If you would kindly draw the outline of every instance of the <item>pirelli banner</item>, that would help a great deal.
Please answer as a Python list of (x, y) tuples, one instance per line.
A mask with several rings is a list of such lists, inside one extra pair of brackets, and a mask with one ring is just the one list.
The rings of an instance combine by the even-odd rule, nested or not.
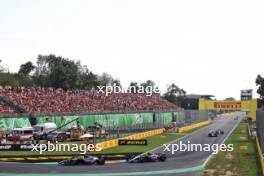
[(246, 111), (250, 114), (248, 114), (255, 122), (256, 118), (257, 102), (257, 99), (246, 100), (238, 101), (228, 101), (230, 100), (224, 101), (210, 100), (202, 99), (203, 98), (199, 99), (199, 110), (231, 110), (238, 111), (236, 110)]
[(233, 101), (235, 102), (229, 101), (228, 102), (222, 101), (216, 101), (218, 102), (214, 102), (214, 108), (217, 109), (226, 110), (224, 109), (228, 110), (233, 109), (231, 110), (237, 109), (241, 109), (242, 107), (242, 102)]
[(145, 139), (132, 140), (124, 139), (119, 139), (118, 142), (119, 147), (121, 145), (147, 145), (147, 140)]

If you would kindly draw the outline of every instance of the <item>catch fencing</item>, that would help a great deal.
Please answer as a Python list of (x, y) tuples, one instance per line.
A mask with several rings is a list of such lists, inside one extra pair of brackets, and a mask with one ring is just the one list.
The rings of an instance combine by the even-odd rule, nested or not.
[[(64, 129), (68, 129), (73, 126), (77, 126), (77, 122), (87, 131), (91, 131), (91, 127), (96, 123), (101, 124), (106, 132), (107, 135), (102, 136), (104, 140), (114, 139), (127, 136), (146, 131), (160, 129), (167, 125), (172, 125), (177, 127), (181, 127), (197, 123), (208, 120), (210, 116), (210, 112), (206, 110), (182, 110), (184, 111), (156, 112), (145, 112), (121, 114), (96, 114), (65, 116), (61, 115), (49, 116), (40, 116), (36, 118), (37, 124), (41, 124), (47, 122), (53, 122), (59, 127), (63, 126)], [(31, 126), (29, 119), (25, 117), (17, 117), (15, 118), (9, 117), (5, 118), (0, 118), (0, 130), (3, 129), (9, 133), (15, 128), (27, 127)], [(75, 122), (74, 119), (79, 119)], [(68, 123), (72, 121), (72, 123)]]
[[(55, 116), (41, 116), (37, 117), (37, 124), (44, 123), (49, 121), (54, 122), (57, 126), (61, 126), (77, 118), (82, 126), (85, 128), (91, 126), (96, 122), (101, 124), (105, 128), (110, 130), (117, 127), (121, 129), (124, 128), (132, 127), (145, 130), (146, 129), (150, 129), (159, 128), (172, 123), (172, 122), (176, 122), (177, 126), (181, 127), (182, 126), (203, 121), (208, 120), (209, 116), (209, 112), (206, 110), (182, 110), (184, 111), (166, 112), (149, 112), (145, 113), (139, 112), (141, 113), (115, 114), (100, 114), (84, 115), (62, 116), (57, 115)], [(11, 117), (7, 118), (0, 118), (0, 128), (11, 128), (9, 129), (31, 126), (28, 118), (22, 118), (16, 117), (14, 118)], [(76, 124), (72, 123), (68, 125), (70, 126), (65, 126), (66, 128)]]

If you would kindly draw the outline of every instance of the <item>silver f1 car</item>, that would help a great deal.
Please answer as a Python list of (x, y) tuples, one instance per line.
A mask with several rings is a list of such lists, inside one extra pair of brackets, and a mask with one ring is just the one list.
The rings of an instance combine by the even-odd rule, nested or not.
[(130, 163), (139, 163), (150, 162), (154, 162), (158, 161), (162, 162), (166, 161), (167, 157), (166, 158), (166, 154), (156, 153), (149, 153), (151, 152), (144, 154), (143, 155), (135, 156), (127, 156), (127, 162)]
[(95, 164), (99, 165), (103, 165), (105, 164), (105, 160), (104, 156), (97, 157), (88, 155), (89, 156), (82, 156), (75, 158), (67, 159), (59, 162), (58, 165), (62, 166), (66, 166), (81, 165), (91, 165)]
[(219, 135), (223, 135), (224, 133), (224, 131), (220, 129), (216, 130), (216, 133)]

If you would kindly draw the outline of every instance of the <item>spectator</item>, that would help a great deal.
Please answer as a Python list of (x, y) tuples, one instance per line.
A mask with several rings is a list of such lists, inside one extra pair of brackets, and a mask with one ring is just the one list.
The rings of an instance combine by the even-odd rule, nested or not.
[[(28, 112), (33, 112), (37, 114), (51, 113), (83, 113), (106, 112), (122, 112), (141, 111), (164, 110), (175, 110), (177, 107), (160, 96), (158, 95), (146, 96), (145, 94), (123, 93), (113, 93), (107, 96), (102, 93), (97, 93), (96, 91), (76, 90), (67, 90), (50, 88), (30, 87), (27, 88), (23, 87), (9, 87), (0, 88), (0, 96), (3, 96), (9, 99), (15, 104), (21, 106)], [(12, 113), (12, 110), (8, 107), (4, 105), (0, 104), (0, 114), (7, 113)]]

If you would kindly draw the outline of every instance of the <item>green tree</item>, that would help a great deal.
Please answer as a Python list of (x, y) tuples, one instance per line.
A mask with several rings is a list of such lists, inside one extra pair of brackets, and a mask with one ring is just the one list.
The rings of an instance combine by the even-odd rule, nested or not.
[(113, 77), (109, 74), (105, 72), (103, 73), (101, 73), (103, 74), (99, 76), (98, 79), (100, 83), (101, 86), (104, 86), (113, 85), (113, 81), (114, 81)]
[(31, 63), (33, 62), (30, 61), (26, 62), (27, 63), (21, 65), (17, 75), (17, 79), (19, 80), (19, 84), (22, 86), (27, 86), (32, 85), (33, 81), (32, 83), (32, 79), (30, 75), (30, 74), (35, 68), (35, 66)]
[(104, 84), (112, 83), (113, 81), (112, 76), (106, 73), (105, 72), (102, 76), (98, 76), (90, 71), (86, 65), (81, 65), (80, 61), (75, 62), (75, 61), (53, 55), (49, 55), (45, 56), (39, 55), (37, 59), (37, 65), (35, 69), (35, 72), (33, 76), (35, 84), (44, 87), (51, 87), (67, 89), (87, 89), (89, 90), (93, 88), (97, 88), (97, 86), (102, 85), (101, 82)]
[(43, 87), (49, 87), (51, 85), (49, 79), (48, 79), (50, 72), (48, 62), (48, 57), (50, 56), (45, 56), (39, 55), (37, 59), (37, 63), (34, 75), (33, 76), (33, 82), (37, 85)]
[(0, 85), (4, 86), (15, 85), (19, 85), (19, 82), (16, 78), (15, 74), (3, 72), (1, 72), (0, 75)]
[(82, 89), (86, 89), (91, 90), (93, 88), (97, 88), (97, 85), (98, 87), (100, 83), (99, 82), (97, 75), (90, 71), (89, 70), (86, 65), (82, 66), (78, 60), (77, 64), (79, 69), (77, 85), (77, 88)]
[(26, 62), (26, 63), (21, 65), (19, 70), (18, 73), (18, 74), (22, 75), (21, 74), (25, 75), (29, 75), (31, 71), (32, 72), (35, 68), (35, 67), (31, 61), (30, 61)]
[(153, 91), (154, 89), (158, 90), (158, 88), (156, 86), (155, 82), (151, 80), (147, 80), (147, 81), (140, 84), (140, 87), (141, 85), (144, 89), (144, 91), (146, 94), (148, 90), (147, 89), (151, 88)]
[(186, 94), (186, 91), (185, 90), (180, 88), (175, 84), (174, 83), (169, 86), (168, 87), (165, 93), (164, 94), (164, 98), (170, 102), (175, 104), (179, 106), (180, 106), (183, 99)]
[(67, 89), (75, 88), (78, 74), (78, 67), (75, 62), (67, 59), (61, 58), (63, 57), (58, 57), (51, 55), (48, 59), (49, 67), (50, 71), (49, 78), (51, 85), (51, 87)]
[(263, 107), (264, 103), (264, 79), (261, 75), (257, 75), (257, 77), (255, 81), (255, 82), (258, 87), (257, 92), (260, 96), (260, 102), (262, 105)]
[(138, 93), (139, 87), (137, 82), (134, 82), (132, 81), (129, 86), (131, 90), (131, 93)]
[(38, 85), (43, 86), (47, 86), (57, 88), (69, 89), (76, 88), (77, 81), (78, 75), (78, 66), (74, 61), (60, 57), (61, 56), (58, 57), (54, 55), (50, 55), (46, 56), (39, 55), (38, 58), (37, 64), (36, 71), (34, 75), (34, 80)]
[[(0, 65), (0, 73), (4, 71), (4, 68)], [(2, 60), (0, 58), (0, 63), (1, 65)]]
[(113, 81), (113, 85), (114, 83), (117, 87), (118, 86), (122, 87), (121, 83), (119, 79), (114, 79)]
[(147, 82), (141, 83), (141, 86), (145, 88), (149, 86), (152, 87), (156, 86), (155, 85), (154, 81), (150, 80), (145, 81)]

